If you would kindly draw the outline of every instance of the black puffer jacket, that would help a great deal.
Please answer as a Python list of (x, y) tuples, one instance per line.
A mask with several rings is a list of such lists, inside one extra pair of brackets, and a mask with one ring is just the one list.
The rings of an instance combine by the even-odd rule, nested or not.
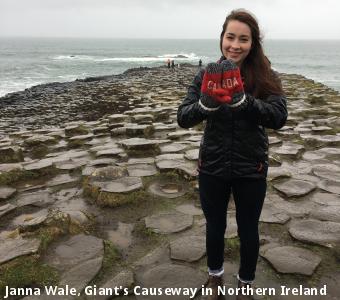
[(248, 106), (244, 110), (236, 112), (231, 110), (226, 103), (222, 105), (217, 111), (208, 111), (199, 104), (199, 100), (201, 95), (201, 86), (204, 73), (202, 69), (196, 76), (188, 89), (188, 94), (178, 109), (177, 116), (177, 120), (180, 127), (185, 128), (191, 128), (206, 119), (206, 127), (201, 141), (198, 168), (200, 172), (212, 175), (219, 176), (229, 179), (244, 177), (257, 178), (263, 178), (267, 176), (268, 164), (268, 138), (265, 128), (279, 129), (284, 126), (287, 116), (286, 100), (284, 96), (272, 95), (265, 99), (256, 99), (247, 93)]

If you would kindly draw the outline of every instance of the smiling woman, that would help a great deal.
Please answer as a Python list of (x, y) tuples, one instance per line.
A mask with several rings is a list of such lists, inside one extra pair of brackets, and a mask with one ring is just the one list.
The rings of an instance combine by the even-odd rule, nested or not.
[[(206, 237), (207, 261), (209, 278), (206, 287), (212, 291), (207, 300), (220, 300), (218, 291), (223, 285), (224, 238), (225, 234), (228, 202), (232, 192), (236, 208), (236, 217), (240, 242), (240, 265), (238, 277), (238, 288), (249, 288), (254, 279), (259, 251), (259, 239), (258, 224), (267, 188), (266, 179), (268, 167), (268, 139), (265, 128), (278, 129), (284, 126), (287, 118), (286, 100), (278, 77), (273, 70), (263, 51), (258, 23), (252, 14), (244, 10), (234, 10), (226, 18), (220, 36), (220, 49), (223, 55), (216, 63), (209, 63), (206, 68), (200, 70), (189, 87), (187, 96), (178, 108), (177, 117), (178, 124), (184, 128), (190, 128), (204, 121), (206, 125), (201, 142), (198, 163), (200, 201), (206, 220)], [(253, 300), (252, 295), (237, 295), (236, 300)]]
[(251, 50), (252, 42), (251, 31), (250, 27), (246, 24), (236, 20), (233, 20), (229, 22), (222, 40), (222, 47), (221, 45), (223, 55), (227, 58), (233, 60), (240, 68), (243, 61), (247, 56)]

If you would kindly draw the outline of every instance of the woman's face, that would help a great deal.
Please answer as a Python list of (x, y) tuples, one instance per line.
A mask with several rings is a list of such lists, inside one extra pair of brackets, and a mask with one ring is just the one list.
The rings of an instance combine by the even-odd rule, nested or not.
[(222, 44), (222, 53), (226, 58), (231, 60), (239, 66), (240, 68), (242, 63), (249, 53), (251, 49), (252, 43), (251, 30), (249, 26), (245, 23), (235, 20), (229, 21), (225, 32), (223, 37)]

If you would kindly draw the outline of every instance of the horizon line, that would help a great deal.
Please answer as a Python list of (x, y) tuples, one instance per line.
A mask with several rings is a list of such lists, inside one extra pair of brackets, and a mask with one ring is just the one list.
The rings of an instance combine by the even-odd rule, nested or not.
[[(35, 38), (40, 39), (38, 38), (45, 39), (108, 39), (115, 40), (113, 39), (120, 40), (219, 40), (219, 38), (173, 38), (147, 37), (141, 38), (119, 37), (92, 37), (70, 36), (72, 37), (64, 36), (21, 36), (17, 35), (19, 36), (0, 36), (0, 38), (30, 38), (34, 39)], [(305, 38), (264, 38), (263, 40), (287, 40), (294, 41), (317, 41), (321, 40), (328, 41), (340, 41), (340, 38)]]

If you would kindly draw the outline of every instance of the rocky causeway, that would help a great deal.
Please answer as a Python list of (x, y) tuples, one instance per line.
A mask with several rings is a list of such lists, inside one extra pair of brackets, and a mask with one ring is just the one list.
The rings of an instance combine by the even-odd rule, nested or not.
[[(184, 64), (173, 70), (163, 67), (131, 69), (119, 75), (88, 78), (72, 82), (44, 84), (3, 96), (0, 102), (0, 300), (6, 295), (6, 286), (15, 289), (9, 299), (144, 299), (190, 299), (189, 291), (200, 290), (206, 279), (205, 220), (199, 203), (196, 166), (199, 146), (205, 123), (187, 130), (177, 127), (176, 112), (198, 68), (191, 65)], [(268, 175), (268, 189), (259, 225), (261, 245), (255, 284), (257, 288), (275, 288), (277, 295), (256, 295), (255, 299), (310, 299), (309, 295), (291, 296), (280, 295), (280, 286), (318, 288), (327, 287), (327, 294), (312, 299), (339, 300), (340, 269), (340, 97), (339, 92), (299, 75), (291, 74), (280, 74), (287, 97), (289, 117), (285, 126), (278, 131), (268, 130), (270, 147), (270, 165)], [(227, 216), (228, 227), (225, 236), (225, 287), (236, 287), (239, 256), (239, 245), (234, 204), (231, 198)], [(150, 293), (157, 288), (187, 288), (189, 293), (176, 296), (133, 293), (144, 289)], [(47, 286), (71, 287), (77, 291), (76, 295), (48, 296)], [(115, 287), (113, 295), (100, 295), (93, 291)], [(14, 294), (20, 288), (27, 288), (37, 293), (30, 295)], [(204, 299), (198, 291), (194, 299)], [(227, 294), (224, 299), (235, 299)]]

